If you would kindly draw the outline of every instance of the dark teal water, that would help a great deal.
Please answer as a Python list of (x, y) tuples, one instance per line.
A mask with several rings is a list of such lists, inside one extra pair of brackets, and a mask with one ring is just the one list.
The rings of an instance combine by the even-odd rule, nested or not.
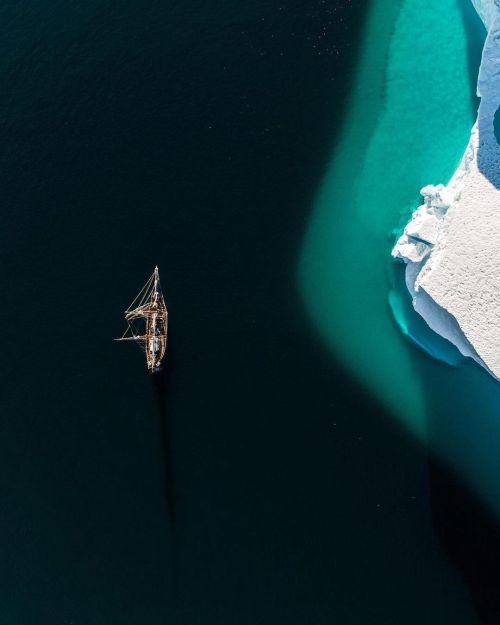
[[(1, 208), (0, 273), (2, 308), (0, 479), (0, 623), (18, 625), (129, 625), (171, 623), (188, 625), (374, 623), (411, 625), (476, 622), (468, 589), (435, 537), (429, 502), (426, 450), (396, 426), (374, 399), (335, 362), (310, 327), (295, 281), (297, 262), (315, 194), (343, 120), (367, 3), (285, 1), (279, 4), (225, 1), (215, 7), (199, 2), (37, 2), (5, 2), (0, 9)], [(146, 375), (141, 353), (111, 340), (122, 332), (121, 312), (157, 263), (170, 311), (171, 339), (165, 375), (153, 381)]]

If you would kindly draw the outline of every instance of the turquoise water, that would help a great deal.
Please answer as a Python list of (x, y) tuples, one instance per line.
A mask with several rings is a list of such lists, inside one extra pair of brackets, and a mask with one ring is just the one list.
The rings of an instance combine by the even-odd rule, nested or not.
[[(318, 330), (334, 353), (418, 440), (429, 444), (495, 513), (500, 514), (500, 494), (494, 478), (500, 471), (496, 451), (500, 420), (498, 384), (470, 362), (454, 368), (434, 361), (411, 344), (396, 325), (389, 301), (396, 310), (402, 303), (390, 295), (391, 282), (402, 279), (389, 257), (395, 236), (419, 201), (418, 191), (424, 184), (446, 182), (456, 167), (468, 140), (476, 105), (473, 88), (477, 74), (478, 52), (484, 32), (468, 3), (444, 0), (438, 4), (428, 0), (405, 0), (401, 2), (374, 2), (369, 16), (349, 114), (317, 196), (302, 256), (299, 275), (303, 299)], [(441, 350), (444, 359), (457, 365), (460, 361), (453, 349), (437, 339), (433, 351)]]

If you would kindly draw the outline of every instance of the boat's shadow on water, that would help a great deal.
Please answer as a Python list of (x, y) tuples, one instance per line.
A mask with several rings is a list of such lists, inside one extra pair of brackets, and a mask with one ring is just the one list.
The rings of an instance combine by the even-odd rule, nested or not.
[(176, 514), (177, 494), (175, 478), (175, 471), (172, 440), (172, 425), (168, 408), (173, 366), (173, 362), (170, 358), (171, 351), (171, 339), (169, 336), (169, 347), (162, 368), (156, 372), (151, 377), (151, 381), (154, 392), (157, 408), (158, 425), (161, 438), (165, 488), (165, 497), (169, 520), (172, 531), (175, 531), (176, 521)]

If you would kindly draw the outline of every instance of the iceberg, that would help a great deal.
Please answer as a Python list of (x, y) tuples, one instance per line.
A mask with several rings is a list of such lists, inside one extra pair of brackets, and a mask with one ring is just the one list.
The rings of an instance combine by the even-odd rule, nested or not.
[(472, 129), (470, 139), (461, 162), (448, 184), (429, 185), (420, 190), (424, 202), (416, 210), (393, 249), (392, 256), (406, 263), (405, 281), (412, 298), (414, 308), (434, 331), (455, 345), (464, 356), (472, 358), (500, 381), (500, 240), (500, 133), (495, 134), (495, 124), (500, 131), (500, 0), (471, 0), (488, 31), (479, 72), (477, 91), (480, 101), (477, 119)]
[(472, 0), (472, 3), (485, 25), (487, 29), (489, 29), (495, 16), (496, 10), (500, 3), (496, 0)]

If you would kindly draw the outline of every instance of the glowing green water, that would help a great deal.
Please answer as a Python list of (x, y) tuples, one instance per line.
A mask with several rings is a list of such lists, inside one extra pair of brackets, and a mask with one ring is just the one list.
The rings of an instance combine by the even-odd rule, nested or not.
[(458, 162), (466, 145), (474, 115), (467, 58), (467, 39), (460, 8), (455, 0), (446, 0), (436, 3), (431, 0), (376, 0), (372, 5), (346, 123), (316, 201), (300, 267), (300, 282), (305, 302), (318, 329), (338, 357), (419, 437), (425, 437), (424, 393), (415, 368), (414, 348), (410, 347), (395, 324), (388, 305), (388, 276), (393, 238), (390, 234), (418, 204), (418, 191), (424, 184), (447, 182)]

